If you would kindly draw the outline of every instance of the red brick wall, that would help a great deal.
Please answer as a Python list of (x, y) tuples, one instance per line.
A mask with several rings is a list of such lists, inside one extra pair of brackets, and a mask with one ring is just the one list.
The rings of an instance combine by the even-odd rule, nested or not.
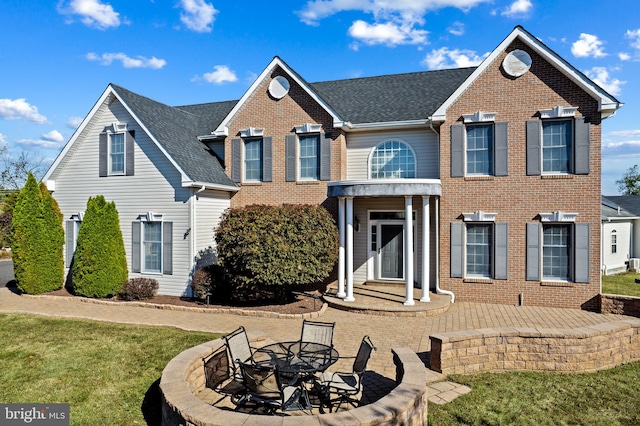
[[(440, 232), (440, 287), (455, 292), (458, 301), (467, 301), (512, 304), (519, 303), (518, 295), (523, 293), (525, 305), (538, 305), (563, 307), (597, 309), (600, 286), (599, 264), (601, 177), (601, 120), (596, 101), (585, 93), (575, 84), (517, 39), (506, 51), (521, 49), (527, 51), (533, 60), (529, 72), (516, 79), (506, 75), (500, 67), (506, 52), (499, 56), (447, 111), (447, 120), (441, 127), (441, 162), (440, 166), (442, 186)], [(590, 284), (574, 283), (564, 286), (549, 286), (537, 281), (526, 281), (526, 223), (540, 223), (538, 213), (556, 211), (579, 212), (576, 223), (590, 223)], [(557, 105), (579, 107), (576, 116), (584, 116), (590, 124), (591, 150), (590, 175), (571, 175), (565, 178), (556, 179), (526, 175), (526, 121), (536, 118), (538, 110), (551, 108)], [(508, 258), (508, 280), (494, 280), (490, 283), (474, 283), (450, 277), (450, 223), (461, 220), (461, 214), (478, 211), (497, 212), (496, 221), (509, 223)], [(508, 121), (509, 176), (475, 180), (468, 178), (451, 178), (450, 126), (462, 122), (462, 114), (470, 114), (478, 111), (497, 112), (496, 121)]]
[[(239, 137), (239, 131), (251, 127), (264, 129), (264, 136), (273, 136), (272, 157), (272, 182), (240, 184), (241, 190), (231, 198), (231, 207), (238, 207), (253, 204), (266, 204), (277, 205), (285, 203), (316, 204), (323, 204), (332, 212), (336, 210), (337, 202), (327, 199), (327, 181), (307, 182), (285, 182), (285, 135), (295, 134), (294, 126), (299, 126), (305, 123), (322, 124), (322, 131), (331, 134), (331, 180), (340, 180), (346, 173), (346, 148), (344, 134), (338, 129), (333, 129), (333, 118), (289, 76), (277, 67), (271, 75), (266, 78), (229, 124), (229, 136), (225, 142), (225, 155), (226, 173), (231, 176), (232, 155), (231, 139)], [(268, 94), (268, 87), (271, 79), (279, 74), (285, 76), (291, 85), (288, 95), (277, 101)]]

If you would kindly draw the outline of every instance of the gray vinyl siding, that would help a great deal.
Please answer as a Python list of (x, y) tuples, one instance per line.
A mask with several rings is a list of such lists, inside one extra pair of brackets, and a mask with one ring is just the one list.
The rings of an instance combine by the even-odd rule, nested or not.
[[(404, 211), (405, 202), (404, 198), (381, 198), (377, 199), (355, 199), (354, 204), (354, 212), (360, 223), (360, 232), (354, 232), (354, 284), (362, 283), (367, 280), (368, 264), (369, 260), (373, 263), (373, 259), (369, 259), (368, 222), (369, 211)], [(422, 201), (421, 197), (414, 197), (413, 202), (413, 207), (416, 217), (416, 221), (414, 225), (415, 252), (414, 253), (414, 279), (421, 286), (422, 267), (421, 263), (422, 249)], [(431, 209), (430, 222), (430, 283), (435, 283), (436, 273), (436, 268), (435, 247), (436, 241), (434, 223), (435, 225), (435, 217), (433, 213), (433, 205), (434, 201), (432, 198), (430, 209)]]
[(349, 133), (347, 141), (347, 180), (368, 180), (368, 162), (373, 149), (380, 143), (390, 140), (402, 141), (412, 147), (416, 157), (417, 173), (415, 177), (425, 179), (439, 179), (439, 155), (437, 135), (429, 130), (417, 130)]
[(200, 267), (217, 263), (217, 258), (215, 254), (215, 248), (214, 231), (217, 227), (224, 211), (230, 207), (230, 201), (229, 194), (225, 192), (215, 191), (207, 191), (198, 194), (196, 202), (196, 230), (195, 234), (196, 242), (196, 252), (195, 254), (197, 267)]
[[(114, 101), (110, 106), (104, 104), (79, 136), (51, 178), (56, 183), (54, 195), (66, 220), (73, 214), (85, 211), (88, 198), (101, 194), (109, 201), (114, 201), (118, 211), (129, 269), (132, 265), (131, 250), (131, 223), (149, 211), (159, 214), (164, 214), (164, 220), (173, 222), (173, 275), (129, 273), (130, 278), (141, 276), (158, 279), (160, 285), (159, 294), (180, 295), (188, 293), (189, 274), (191, 269), (189, 254), (190, 238), (182, 238), (190, 227), (189, 200), (191, 190), (181, 187), (181, 177), (176, 169), (126, 111), (118, 101)], [(135, 130), (135, 143), (134, 150), (135, 176), (121, 176), (99, 177), (98, 137), (102, 130), (116, 121), (129, 124), (128, 130)]]

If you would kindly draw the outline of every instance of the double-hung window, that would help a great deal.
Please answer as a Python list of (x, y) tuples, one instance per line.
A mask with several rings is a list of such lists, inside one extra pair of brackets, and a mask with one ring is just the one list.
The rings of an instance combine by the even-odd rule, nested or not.
[(567, 224), (550, 224), (548, 225), (543, 225), (543, 262), (543, 280), (556, 281), (571, 281), (571, 245), (571, 226)]
[(106, 127), (99, 136), (98, 152), (99, 160), (99, 177), (118, 176), (134, 176), (134, 154), (135, 130), (128, 130), (128, 123), (114, 123)]
[(320, 134), (307, 134), (298, 136), (299, 178), (301, 180), (319, 180), (320, 174)]
[(451, 129), (451, 177), (504, 176), (508, 176), (508, 122), (494, 122), (496, 114), (479, 111), (473, 114), (463, 114), (464, 123), (452, 124)]
[(244, 140), (244, 182), (259, 182), (263, 180), (263, 138), (252, 138)]
[(172, 222), (164, 220), (164, 215), (151, 212), (139, 216), (139, 220), (132, 222), (132, 272), (155, 274), (172, 274), (173, 232)]
[(542, 124), (542, 173), (566, 174), (572, 172), (573, 120), (544, 120)]
[(477, 125), (466, 126), (466, 175), (493, 175), (493, 124), (481, 124)]
[(492, 255), (491, 255), (493, 244), (493, 224), (483, 223), (468, 223), (466, 226), (466, 272), (465, 276), (469, 277), (492, 278)]
[(617, 252), (617, 232), (616, 230), (612, 230), (611, 233), (611, 252), (612, 254), (616, 254)]
[(113, 175), (124, 174), (125, 172), (125, 133), (115, 133), (109, 135), (109, 174)]

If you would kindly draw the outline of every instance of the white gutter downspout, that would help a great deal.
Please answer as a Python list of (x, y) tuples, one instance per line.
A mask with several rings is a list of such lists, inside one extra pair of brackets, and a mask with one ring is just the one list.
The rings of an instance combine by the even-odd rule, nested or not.
[[(451, 303), (455, 303), (455, 295), (452, 291), (446, 290), (440, 288), (440, 243), (439, 220), (440, 211), (439, 206), (439, 197), (435, 197), (435, 209), (436, 213), (435, 217), (435, 221), (436, 239), (437, 243), (435, 246), (435, 255), (437, 260), (436, 265), (436, 294), (445, 294), (451, 296)], [(440, 134), (434, 129), (432, 117), (428, 117), (429, 126), (432, 131), (437, 135), (438, 139), (438, 163), (440, 163)]]

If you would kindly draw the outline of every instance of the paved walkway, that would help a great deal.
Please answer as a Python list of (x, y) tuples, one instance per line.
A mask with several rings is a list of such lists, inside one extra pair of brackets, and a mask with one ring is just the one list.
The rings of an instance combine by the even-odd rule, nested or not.
[[(334, 343), (342, 355), (355, 355), (362, 337), (369, 334), (377, 349), (367, 366), (376, 373), (378, 385), (387, 387), (395, 377), (395, 367), (390, 349), (397, 346), (407, 346), (414, 350), (423, 360), (428, 361), (431, 334), (468, 329), (514, 327), (572, 328), (622, 320), (623, 316), (605, 315), (579, 310), (457, 302), (439, 316), (415, 317), (400, 317), (364, 314), (329, 308), (320, 319), (324, 321), (336, 321)], [(290, 340), (298, 338), (302, 320), (242, 316), (226, 314), (165, 310), (131, 306), (94, 304), (59, 298), (40, 298), (19, 296), (6, 288), (0, 288), (0, 313), (27, 313), (59, 317), (80, 318), (136, 324), (171, 326), (187, 330), (227, 333), (242, 325), (249, 331), (260, 331), (275, 340)], [(349, 361), (340, 361), (346, 363), (335, 367), (350, 369)]]

